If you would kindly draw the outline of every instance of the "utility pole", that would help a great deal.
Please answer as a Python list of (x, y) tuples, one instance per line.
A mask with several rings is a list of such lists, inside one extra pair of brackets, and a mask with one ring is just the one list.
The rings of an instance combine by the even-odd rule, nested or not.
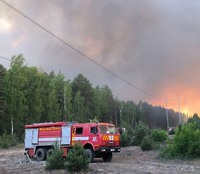
[(115, 120), (116, 124), (115, 122), (116, 126), (117, 127), (118, 127), (117, 120), (118, 122), (117, 117), (117, 108), (115, 106)]
[(180, 97), (178, 97), (178, 104), (179, 116), (179, 123), (181, 126), (181, 121), (180, 108)]
[(167, 132), (169, 129), (169, 124), (168, 111), (168, 101), (166, 97), (166, 113), (167, 125)]
[(122, 129), (122, 106), (120, 106), (120, 126)]
[(11, 133), (12, 139), (14, 134), (13, 127), (13, 115), (11, 118)]
[(67, 96), (66, 98), (66, 85), (64, 85), (64, 90), (63, 88), (64, 92), (64, 112), (63, 121), (67, 122), (65, 121), (67, 121), (67, 115), (66, 117), (67, 113), (67, 109), (66, 102), (67, 104), (66, 100)]
[[(11, 133), (12, 139), (14, 135), (14, 131), (13, 118), (13, 114), (12, 112), (11, 118)], [(14, 81), (13, 83), (12, 90), (11, 89), (12, 96), (14, 94), (13, 89), (14, 85)], [(12, 101), (12, 111), (14, 110), (13, 103)]]

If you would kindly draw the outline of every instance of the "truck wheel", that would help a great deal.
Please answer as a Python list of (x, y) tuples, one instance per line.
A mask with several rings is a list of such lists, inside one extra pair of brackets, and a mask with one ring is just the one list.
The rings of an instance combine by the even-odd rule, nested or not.
[(36, 152), (36, 159), (37, 161), (41, 161), (45, 160), (46, 156), (46, 149), (42, 148), (39, 148)]
[(107, 153), (102, 153), (102, 155), (103, 161), (107, 162), (111, 161), (112, 157), (112, 152), (105, 152)]
[(49, 158), (52, 154), (54, 150), (53, 149), (49, 149), (47, 152), (47, 158)]
[(93, 151), (90, 149), (85, 149), (85, 153), (87, 158), (90, 164), (93, 160), (94, 158), (94, 156)]

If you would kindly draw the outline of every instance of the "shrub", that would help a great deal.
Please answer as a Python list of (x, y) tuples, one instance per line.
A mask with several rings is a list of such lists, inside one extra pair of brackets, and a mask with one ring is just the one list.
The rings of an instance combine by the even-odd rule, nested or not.
[(120, 134), (121, 134), (120, 137), (121, 146), (123, 147), (131, 145), (133, 145), (134, 139), (133, 131), (133, 127), (125, 122), (123, 122), (123, 126), (125, 129), (125, 131), (121, 131)]
[(4, 133), (0, 138), (0, 147), (6, 149), (8, 149), (10, 145), (10, 139), (11, 137), (6, 133), (8, 132), (4, 132)]
[(7, 132), (4, 132), (2, 136), (0, 138), (0, 147), (2, 148), (6, 148), (7, 149), (11, 146), (16, 146), (17, 144), (18, 139), (16, 135), (13, 135), (13, 138), (12, 136), (7, 134)]
[(193, 123), (189, 123), (179, 128), (174, 137), (174, 148), (176, 153), (181, 155), (186, 156), (190, 155), (189, 152), (192, 147), (194, 144), (195, 143), (199, 141), (200, 135), (200, 131), (196, 129), (196, 125)]
[(123, 147), (130, 145), (129, 144), (128, 136), (126, 132), (122, 132), (121, 136), (120, 137), (120, 145)]
[(151, 132), (151, 138), (156, 142), (162, 143), (167, 140), (168, 136), (166, 132), (167, 131), (155, 129)]
[(74, 172), (87, 171), (89, 167), (89, 162), (85, 153), (85, 149), (83, 148), (81, 144), (77, 143), (76, 143), (72, 149), (71, 149), (67, 155), (65, 166), (68, 171), (70, 172)]
[(160, 152), (159, 153), (160, 157), (168, 159), (170, 159), (174, 158), (174, 152), (173, 145), (171, 144), (167, 145), (166, 147), (162, 147), (160, 148)]
[(186, 124), (181, 126), (177, 129), (175, 134), (174, 137), (173, 143), (167, 144), (167, 147), (161, 152), (163, 157), (164, 156), (165, 156), (173, 158), (187, 158), (200, 157), (200, 130), (197, 129), (196, 124), (192, 123), (188, 123)]
[(200, 140), (196, 142), (189, 148), (189, 155), (193, 157), (200, 157)]
[(63, 158), (63, 150), (60, 149), (58, 142), (55, 142), (54, 146), (53, 147), (53, 151), (51, 155), (52, 156), (48, 156), (46, 161), (46, 165), (45, 169), (47, 170), (51, 170), (62, 169), (64, 168), (64, 162), (65, 162)]
[(151, 137), (149, 136), (145, 136), (141, 142), (140, 148), (141, 146), (142, 151), (148, 151), (153, 149), (153, 141)]
[(133, 132), (134, 140), (133, 145), (140, 145), (143, 138), (149, 134), (149, 130), (148, 126), (143, 123), (144, 122), (139, 122), (135, 127), (134, 131)]
[(188, 123), (194, 123), (199, 130), (200, 130), (200, 119), (198, 115), (198, 114), (195, 113), (192, 118), (190, 118), (188, 119)]
[(9, 135), (10, 139), (9, 137), (10, 141), (9, 145), (12, 146), (16, 146), (18, 141), (18, 137), (15, 135), (14, 134), (12, 138), (11, 134), (10, 137)]

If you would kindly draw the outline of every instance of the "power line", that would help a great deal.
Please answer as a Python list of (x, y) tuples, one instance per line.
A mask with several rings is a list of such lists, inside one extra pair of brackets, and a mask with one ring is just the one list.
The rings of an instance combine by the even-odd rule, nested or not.
[(65, 41), (55, 34), (43, 26), (36, 22), (36, 21), (29, 17), (25, 14), (7, 2), (3, 0), (0, 0), (1, 2), (14, 11), (22, 16), (35, 25), (55, 38), (65, 45), (74, 50), (74, 51), (78, 53), (84, 58), (98, 66), (111, 74), (124, 82), (129, 85), (143, 93), (151, 97), (156, 99), (161, 100), (161, 99), (153, 95), (138, 87), (128, 81), (115, 73), (111, 71), (99, 63), (95, 61), (91, 58), (73, 46)]
[(11, 59), (6, 58), (2, 56), (0, 56), (0, 58), (4, 59), (8, 61), (11, 61)]

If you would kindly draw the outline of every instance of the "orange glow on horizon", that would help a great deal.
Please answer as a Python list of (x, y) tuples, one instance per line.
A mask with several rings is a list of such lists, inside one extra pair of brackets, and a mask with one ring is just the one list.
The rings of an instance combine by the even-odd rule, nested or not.
[[(200, 101), (200, 92), (199, 94), (198, 89), (193, 88), (192, 91), (190, 88), (186, 87), (175, 86), (177, 87), (173, 87), (173, 90), (166, 87), (166, 89), (163, 89), (162, 92), (161, 96), (167, 96), (166, 98), (161, 101), (151, 100), (151, 103), (154, 105), (161, 106), (166, 108), (166, 104), (168, 109), (172, 109), (178, 113), (180, 108), (180, 112), (184, 114), (189, 117), (194, 115), (194, 113), (197, 113), (200, 117), (200, 109), (199, 105)], [(167, 105), (166, 103), (167, 100)]]

